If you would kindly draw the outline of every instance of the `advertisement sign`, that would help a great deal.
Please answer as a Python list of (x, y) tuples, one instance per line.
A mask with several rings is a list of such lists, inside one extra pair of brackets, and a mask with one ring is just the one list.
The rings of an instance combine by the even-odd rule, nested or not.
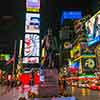
[(88, 46), (90, 46), (98, 42), (100, 42), (100, 11), (99, 11), (85, 23), (86, 29), (87, 39), (88, 37), (87, 42), (88, 40)]
[(78, 62), (74, 62), (71, 66), (71, 68), (74, 68), (79, 69), (80, 67), (80, 61), (76, 61)]
[(7, 61), (11, 58), (10, 54), (0, 54), (0, 61)]
[(25, 32), (28, 33), (40, 33), (40, 14), (38, 13), (26, 13), (26, 17), (25, 26)]
[(39, 35), (35, 34), (25, 34), (25, 38), (24, 49), (24, 56), (29, 56), (27, 57), (32, 56), (40, 56), (40, 39)]
[(78, 58), (80, 55), (80, 44), (76, 44), (73, 48), (70, 53), (71, 53), (71, 58)]
[(96, 59), (94, 58), (83, 58), (82, 61), (83, 69), (86, 71), (92, 70), (96, 68)]
[(26, 0), (26, 11), (31, 12), (39, 12), (40, 8), (40, 0)]
[(31, 64), (35, 63), (39, 63), (39, 57), (24, 57), (23, 59), (23, 63), (33, 63)]
[(66, 20), (71, 19), (75, 19), (73, 20), (77, 19), (81, 19), (82, 17), (82, 12), (80, 11), (63, 11), (61, 18), (61, 24), (63, 25), (64, 24), (64, 20), (65, 20), (68, 19)]

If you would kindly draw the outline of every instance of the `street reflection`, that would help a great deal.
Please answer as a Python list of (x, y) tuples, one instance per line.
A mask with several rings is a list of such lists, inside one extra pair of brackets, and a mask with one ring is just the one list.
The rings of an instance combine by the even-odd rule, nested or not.
[[(100, 91), (98, 91), (96, 90), (94, 91), (94, 90), (91, 90), (87, 88), (78, 88), (78, 87), (67, 87), (66, 90), (65, 90), (67, 94), (71, 94), (72, 96), (74, 96), (79, 99), (78, 100), (85, 100), (86, 99), (86, 100), (100, 100)], [(15, 88), (15, 90), (13, 91), (13, 88), (10, 89), (10, 91), (7, 91), (7, 88), (6, 87), (2, 87), (0, 86), (0, 100), (3, 100), (3, 99), (1, 99), (1, 97), (5, 96), (4, 97), (7, 96), (7, 97), (9, 96), (9, 97), (11, 97), (12, 99), (11, 100), (15, 100), (13, 98), (19, 98), (19, 96), (22, 96), (22, 94), (25, 96), (26, 93), (25, 93), (25, 90), (24, 92), (25, 94), (24, 94), (23, 93), (21, 94), (20, 91), (18, 91), (18, 88)], [(32, 88), (32, 89), (34, 92), (37, 92), (38, 89), (39, 87), (36, 87), (34, 89)], [(13, 95), (15, 95), (13, 96)], [(37, 88), (37, 89), (36, 88)], [(5, 91), (6, 91), (6, 92)]]
[(74, 95), (76, 91), (77, 88), (76, 87), (72, 87), (72, 95)]
[(88, 89), (89, 88), (81, 88), (75, 87), (71, 87), (72, 93), (73, 97), (74, 96), (79, 100), (86, 100), (84, 99), (89, 100), (100, 100), (100, 91)]
[(84, 96), (88, 96), (92, 95), (92, 92), (95, 92), (96, 94), (96, 95), (100, 96), (100, 95), (99, 91), (93, 91), (87, 88), (82, 88), (72, 87), (72, 95), (79, 95)]

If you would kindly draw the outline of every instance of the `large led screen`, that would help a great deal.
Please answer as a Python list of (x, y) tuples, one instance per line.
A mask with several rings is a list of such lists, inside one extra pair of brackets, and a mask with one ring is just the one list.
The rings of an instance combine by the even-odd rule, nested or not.
[(24, 57), (23, 59), (23, 63), (39, 63), (39, 57)]
[(25, 32), (30, 33), (40, 33), (40, 14), (38, 13), (26, 13), (26, 17), (25, 26)]
[(88, 20), (85, 25), (86, 27), (86, 32), (87, 36), (88, 40), (87, 38), (88, 46), (90, 46), (98, 42), (100, 42), (100, 11), (98, 11), (95, 15)]
[(25, 38), (24, 49), (24, 56), (29, 56), (27, 57), (32, 56), (40, 56), (40, 40), (39, 42), (40, 38), (39, 35), (35, 34), (25, 34)]
[(32, 12), (39, 12), (40, 6), (40, 0), (26, 0), (26, 10)]

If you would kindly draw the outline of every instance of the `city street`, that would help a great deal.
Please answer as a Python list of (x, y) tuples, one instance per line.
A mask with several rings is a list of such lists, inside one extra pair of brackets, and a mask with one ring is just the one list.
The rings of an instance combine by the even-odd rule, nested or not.
[[(100, 100), (100, 92), (98, 91), (92, 91), (89, 89), (81, 88), (74, 87), (67, 89), (66, 93), (67, 92), (69, 94), (71, 94), (77, 98), (77, 100)], [(8, 100), (9, 97), (9, 100), (18, 100), (18, 99), (19, 96), (23, 96), (23, 94), (20, 94), (18, 89), (14, 89), (16, 90), (12, 89), (8, 90), (7, 87), (0, 87), (0, 100)], [(35, 99), (38, 100), (53, 100), (51, 99), (56, 100), (61, 100), (59, 99), (55, 99), (51, 98), (53, 99), (47, 98), (48, 99), (44, 98), (46, 99), (42, 98), (40, 99)], [(71, 99), (69, 100), (73, 100), (75, 99)], [(40, 90), (43, 91), (43, 90), (44, 89)], [(70, 89), (70, 93), (69, 91)], [(54, 90), (53, 92), (55, 92)], [(63, 98), (62, 100), (64, 100)]]
[(5, 0), (7, 1), (1, 0), (0, 5), (1, 9), (0, 10), (1, 15), (0, 18), (0, 100), (100, 100), (100, 0)]
[(100, 100), (100, 91), (93, 91), (89, 89), (82, 88), (78, 88), (74, 87), (72, 89), (72, 95), (73, 95), (79, 100)]

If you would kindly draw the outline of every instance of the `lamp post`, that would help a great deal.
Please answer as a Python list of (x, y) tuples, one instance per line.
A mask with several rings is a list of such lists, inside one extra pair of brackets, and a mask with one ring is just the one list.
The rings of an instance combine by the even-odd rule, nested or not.
[(13, 72), (12, 73), (14, 78), (15, 65), (16, 53), (17, 40), (15, 40), (14, 47), (13, 60), (14, 58), (13, 65)]

